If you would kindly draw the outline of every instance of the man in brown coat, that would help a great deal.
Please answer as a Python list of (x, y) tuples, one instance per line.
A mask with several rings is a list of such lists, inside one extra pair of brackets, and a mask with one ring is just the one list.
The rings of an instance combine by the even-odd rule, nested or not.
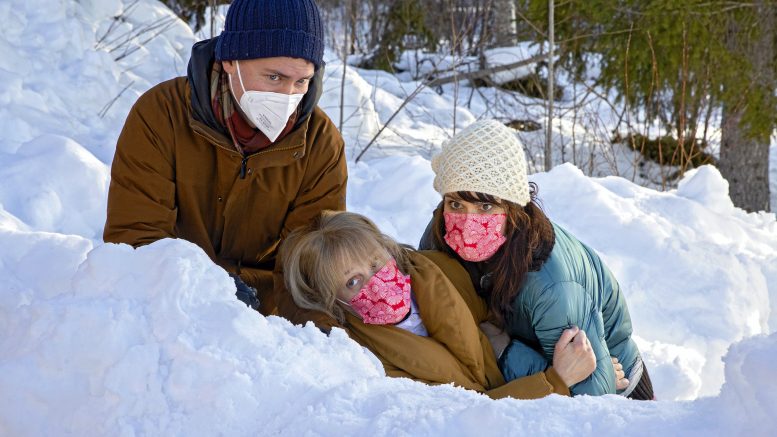
[(305, 224), (325, 209), (344, 210), (347, 175), (343, 139), (329, 118), (316, 105), (322, 90), (324, 38), (320, 15), (314, 0), (235, 0), (229, 8), (223, 33), (219, 37), (194, 44), (187, 76), (163, 82), (142, 95), (129, 113), (113, 159), (104, 241), (139, 246), (164, 238), (182, 238), (197, 244), (217, 263), (234, 276), (240, 299), (259, 310), (254, 292), (246, 284), (256, 289), (263, 314), (275, 313), (281, 287), (273, 287), (276, 250), (281, 239), (298, 225)]

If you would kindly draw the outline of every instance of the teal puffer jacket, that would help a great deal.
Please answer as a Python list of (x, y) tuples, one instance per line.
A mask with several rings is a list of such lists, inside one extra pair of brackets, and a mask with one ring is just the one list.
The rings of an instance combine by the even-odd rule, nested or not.
[[(548, 360), (552, 360), (555, 345), (563, 330), (575, 324), (586, 332), (597, 359), (597, 367), (593, 374), (570, 389), (573, 394), (599, 395), (616, 392), (615, 379), (610, 356), (617, 357), (632, 385), (638, 381), (642, 371), (642, 362), (637, 346), (631, 338), (632, 326), (625, 298), (616, 279), (595, 252), (558, 225), (553, 224), (555, 233), (555, 245), (548, 259), (539, 270), (528, 274), (525, 282), (512, 305), (513, 311), (506, 319), (506, 329), (510, 336), (540, 349)], [(531, 365), (520, 362), (524, 354), (511, 354), (512, 366), (519, 367)]]
[[(643, 370), (642, 360), (635, 342), (631, 339), (632, 325), (626, 302), (616, 279), (597, 254), (565, 230), (554, 223), (555, 245), (549, 257), (538, 271), (529, 272), (523, 286), (512, 304), (513, 312), (505, 320), (507, 333), (513, 338), (540, 352), (542, 356), (530, 352), (518, 342), (513, 342), (504, 352), (500, 360), (500, 367), (507, 381), (540, 371), (552, 362), (555, 345), (564, 329), (574, 325), (584, 330), (592, 345), (597, 361), (597, 368), (591, 376), (570, 388), (573, 394), (601, 395), (616, 392), (614, 371), (609, 356), (617, 357), (631, 385), (619, 394), (628, 395), (641, 378)], [(487, 298), (491, 282), (490, 273), (483, 272), (484, 264), (465, 261), (456, 257), (468, 272), (478, 293)], [(430, 222), (419, 244), (419, 248), (443, 250), (435, 245)]]

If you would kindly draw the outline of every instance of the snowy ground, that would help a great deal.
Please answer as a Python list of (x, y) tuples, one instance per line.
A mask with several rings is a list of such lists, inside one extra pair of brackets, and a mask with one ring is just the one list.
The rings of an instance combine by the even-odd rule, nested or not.
[[(747, 214), (731, 206), (726, 183), (712, 166), (688, 173), (676, 191), (657, 192), (616, 176), (590, 178), (590, 167), (567, 164), (533, 175), (548, 215), (599, 251), (619, 279), (627, 296), (637, 339), (649, 367), (660, 401), (648, 403), (630, 402), (615, 396), (570, 399), (554, 396), (538, 401), (494, 400), (450, 386), (430, 387), (410, 381), (385, 378), (377, 360), (337, 330), (328, 338), (312, 327), (296, 327), (277, 317), (260, 318), (234, 299), (234, 285), (196, 246), (183, 241), (162, 241), (138, 250), (100, 243), (111, 160), (117, 134), (134, 99), (155, 83), (184, 73), (193, 32), (156, 1), (86, 0), (80, 1), (8, 0), (0, 4), (0, 80), (0, 304), (0, 435), (247, 435), (251, 434), (318, 435), (461, 435), (521, 433), (604, 435), (770, 435), (777, 425), (777, 259), (777, 223), (773, 214)], [(383, 230), (403, 242), (416, 243), (439, 197), (433, 190), (429, 156), (456, 128), (461, 128), (488, 111), (481, 98), (465, 103), (462, 87), (455, 113), (452, 89), (424, 91), (400, 113), (359, 163), (352, 161), (417, 85), (411, 78), (346, 68), (344, 131), (350, 159), (348, 208), (372, 217)], [(322, 106), (338, 125), (342, 65), (331, 53)], [(596, 128), (576, 126), (563, 116), (558, 121), (558, 138), (593, 138)], [(772, 148), (772, 197), (777, 193), (777, 149)], [(164, 27), (165, 32), (139, 49), (134, 34), (142, 41)], [(537, 142), (541, 133), (521, 134), (526, 143)], [(525, 115), (540, 108), (521, 107)]]

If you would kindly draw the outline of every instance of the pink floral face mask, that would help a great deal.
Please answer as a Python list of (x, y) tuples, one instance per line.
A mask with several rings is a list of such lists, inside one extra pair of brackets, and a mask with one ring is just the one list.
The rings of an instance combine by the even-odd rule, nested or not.
[(446, 212), (444, 215), (446, 234), (444, 238), (447, 244), (464, 260), (475, 262), (487, 260), (494, 255), (506, 240), (502, 233), (506, 220), (506, 214), (494, 214), (456, 213)]
[(358, 294), (351, 299), (350, 305), (361, 317), (365, 324), (394, 324), (400, 322), (410, 310), (411, 304), (411, 283), (410, 276), (404, 275), (398, 268), (395, 260), (391, 258), (383, 268), (373, 275), (370, 279), (361, 289)]

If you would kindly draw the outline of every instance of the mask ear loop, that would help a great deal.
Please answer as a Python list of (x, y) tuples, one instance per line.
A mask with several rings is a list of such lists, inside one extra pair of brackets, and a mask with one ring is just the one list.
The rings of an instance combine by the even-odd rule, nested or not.
[[(235, 60), (236, 65), (237, 73), (243, 94), (247, 93), (246, 92), (242, 79), (242, 77), (239, 65), (239, 60)], [(232, 81), (232, 76), (230, 73), (230, 87), (233, 88)], [(233, 93), (234, 95), (234, 91), (233, 89)]]
[(351, 314), (361, 320), (362, 320), (362, 316), (355, 311), (351, 304), (342, 300), (336, 297), (336, 301), (340, 302), (344, 307), (345, 311)]

